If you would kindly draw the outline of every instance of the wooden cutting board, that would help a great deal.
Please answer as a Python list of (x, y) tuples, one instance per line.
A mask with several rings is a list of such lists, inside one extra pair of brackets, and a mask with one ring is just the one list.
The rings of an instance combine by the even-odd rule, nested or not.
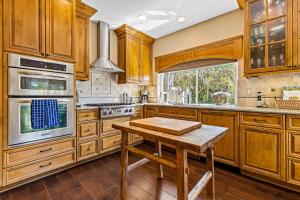
[(172, 119), (159, 117), (154, 117), (152, 118), (140, 119), (131, 121), (130, 120), (129, 125), (138, 127), (152, 130), (166, 133), (176, 135), (181, 135), (196, 129), (200, 128), (202, 125), (202, 123), (183, 120)]

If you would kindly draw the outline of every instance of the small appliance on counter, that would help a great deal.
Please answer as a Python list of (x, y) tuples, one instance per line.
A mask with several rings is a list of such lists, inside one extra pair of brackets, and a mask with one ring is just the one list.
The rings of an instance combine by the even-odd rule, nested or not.
[(144, 103), (148, 103), (149, 95), (149, 94), (148, 90), (142, 90), (140, 91), (141, 101), (139, 102)]

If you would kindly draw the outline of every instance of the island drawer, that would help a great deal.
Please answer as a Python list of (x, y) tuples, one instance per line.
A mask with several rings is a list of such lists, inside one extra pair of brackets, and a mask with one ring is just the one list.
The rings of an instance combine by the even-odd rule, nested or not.
[(94, 121), (90, 122), (81, 124), (78, 125), (78, 135), (80, 139), (92, 136), (97, 136), (98, 134), (97, 128), (98, 124), (98, 121)]
[(12, 184), (13, 183), (44, 173), (48, 171), (56, 169), (67, 165), (75, 162), (75, 152), (66, 152), (68, 153), (61, 154), (54, 157), (45, 159), (31, 163), (18, 166), (9, 168), (3, 170), (3, 177), (4, 185)]
[(4, 167), (8, 167), (17, 165), (36, 160), (50, 156), (64, 152), (72, 150), (75, 150), (75, 142), (74, 138), (70, 138), (65, 140), (53, 142), (39, 144), (39, 145), (32, 146), (10, 150), (4, 152)]
[(240, 120), (241, 124), (245, 125), (262, 126), (273, 128), (284, 128), (284, 115), (274, 114), (270, 114), (252, 113), (241, 113), (240, 118)]
[(94, 109), (92, 110), (79, 110), (77, 114), (77, 121), (80, 122), (84, 121), (95, 120), (99, 119), (99, 109)]

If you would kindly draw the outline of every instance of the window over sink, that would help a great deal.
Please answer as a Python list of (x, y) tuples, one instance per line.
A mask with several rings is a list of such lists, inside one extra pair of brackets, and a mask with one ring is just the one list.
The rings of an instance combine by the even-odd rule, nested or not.
[(165, 103), (168, 101), (167, 96), (168, 91), (174, 87), (179, 88), (183, 91), (189, 90), (191, 94), (192, 103), (213, 104), (212, 94), (221, 91), (230, 93), (231, 95), (229, 102), (230, 104), (234, 104), (236, 99), (237, 93), (237, 72), (238, 62), (229, 63), (211, 66), (201, 67), (192, 69), (176, 71), (172, 72), (160, 73), (158, 79), (160, 95), (160, 100)]

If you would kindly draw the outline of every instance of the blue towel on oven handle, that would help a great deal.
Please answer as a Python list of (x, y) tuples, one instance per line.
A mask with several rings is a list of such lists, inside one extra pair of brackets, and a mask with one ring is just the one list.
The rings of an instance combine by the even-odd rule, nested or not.
[(58, 101), (55, 99), (33, 99), (31, 103), (31, 116), (32, 128), (34, 129), (53, 128), (59, 125), (58, 105)]
[(58, 105), (58, 101), (55, 99), (49, 99), (45, 100), (45, 123), (47, 128), (53, 128), (59, 126), (59, 122)]
[(40, 99), (33, 99), (31, 103), (31, 118), (32, 128), (35, 129), (41, 129), (45, 127), (45, 101)]

